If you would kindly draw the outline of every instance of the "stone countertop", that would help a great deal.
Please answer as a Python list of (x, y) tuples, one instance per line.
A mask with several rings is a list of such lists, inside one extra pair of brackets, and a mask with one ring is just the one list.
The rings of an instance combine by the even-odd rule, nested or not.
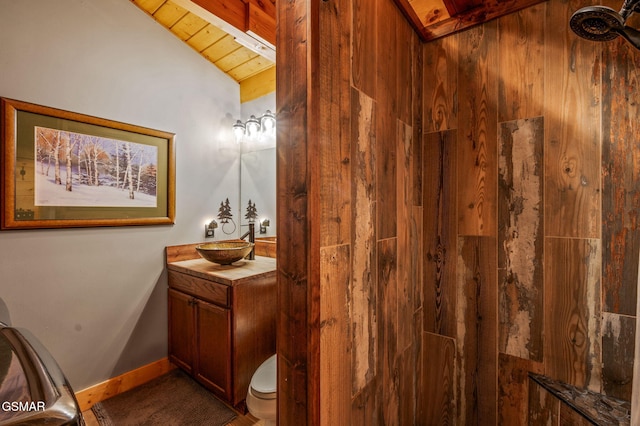
[(187, 274), (193, 276), (231, 286), (237, 285), (251, 279), (260, 278), (267, 278), (276, 275), (276, 259), (268, 257), (256, 256), (254, 260), (240, 260), (231, 265), (219, 265), (200, 258), (171, 262), (167, 262), (167, 269)]
[(630, 420), (631, 406), (630, 402), (621, 400), (588, 390), (581, 389), (549, 378), (541, 375), (530, 373), (530, 378), (559, 399), (564, 402), (592, 423), (596, 425), (609, 426), (630, 425)]

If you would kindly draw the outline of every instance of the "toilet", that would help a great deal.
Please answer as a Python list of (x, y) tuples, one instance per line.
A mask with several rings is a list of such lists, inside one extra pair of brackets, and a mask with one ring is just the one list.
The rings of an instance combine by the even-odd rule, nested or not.
[(247, 410), (255, 417), (264, 421), (265, 426), (276, 426), (277, 396), (277, 355), (274, 354), (262, 363), (255, 372), (252, 377), (246, 400)]

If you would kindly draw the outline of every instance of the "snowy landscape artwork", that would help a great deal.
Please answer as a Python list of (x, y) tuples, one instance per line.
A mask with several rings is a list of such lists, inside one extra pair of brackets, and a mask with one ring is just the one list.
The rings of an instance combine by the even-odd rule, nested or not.
[(158, 146), (113, 139), (45, 127), (35, 126), (35, 195), (34, 206), (88, 207), (125, 207), (129, 208), (144, 207), (157, 207)]

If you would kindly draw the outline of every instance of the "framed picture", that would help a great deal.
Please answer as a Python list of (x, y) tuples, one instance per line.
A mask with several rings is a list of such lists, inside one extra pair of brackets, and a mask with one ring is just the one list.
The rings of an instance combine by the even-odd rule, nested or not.
[(174, 134), (0, 97), (0, 187), (1, 217), (0, 230), (25, 229), (173, 224), (175, 213), (175, 177)]

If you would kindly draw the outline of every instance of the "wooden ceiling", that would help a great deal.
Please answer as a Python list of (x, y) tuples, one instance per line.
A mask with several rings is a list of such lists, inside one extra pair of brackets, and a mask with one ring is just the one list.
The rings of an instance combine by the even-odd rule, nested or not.
[[(131, 0), (134, 4), (224, 72), (240, 84), (241, 103), (275, 91), (275, 4), (265, 0), (271, 6), (267, 11), (272, 14), (272, 18), (262, 10), (257, 12), (255, 6), (250, 7), (241, 0)], [(246, 13), (252, 13), (254, 18), (249, 20)], [(262, 27), (270, 27), (266, 32)], [(251, 22), (251, 27), (244, 25)]]
[[(275, 91), (276, 0), (129, 0), (240, 84), (241, 103)], [(513, 12), (545, 0), (394, 0), (423, 41), (430, 41)]]
[(538, 3), (545, 0), (419, 0), (394, 0), (416, 31), (424, 41), (430, 41), (513, 12)]

